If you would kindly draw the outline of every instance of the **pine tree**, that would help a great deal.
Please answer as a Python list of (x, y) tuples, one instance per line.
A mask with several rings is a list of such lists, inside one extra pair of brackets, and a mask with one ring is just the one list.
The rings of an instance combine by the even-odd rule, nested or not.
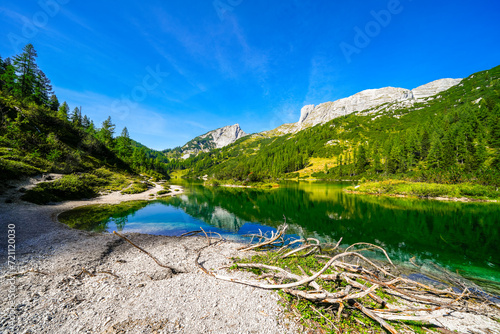
[(366, 156), (366, 150), (363, 144), (359, 144), (356, 156), (356, 165), (355, 170), (356, 174), (361, 174), (365, 172), (369, 164), (368, 160)]
[(85, 114), (82, 120), (82, 126), (84, 129), (88, 129), (91, 124), (91, 122), (90, 118), (86, 115)]
[(10, 58), (6, 58), (3, 62), (3, 73), (0, 74), (0, 83), (1, 87), (0, 89), (4, 92), (8, 94), (12, 94), (15, 92), (16, 86), (16, 82), (17, 78), (16, 74), (16, 70), (11, 61)]
[(5, 67), (4, 62), (1, 56), (0, 57), (0, 90), (2, 90), (3, 86), (4, 82), (3, 84), (2, 76), (5, 72)]
[(420, 155), (422, 159), (425, 159), (427, 156), (428, 155), (431, 144), (429, 134), (426, 128), (424, 128), (422, 135), (421, 144)]
[(81, 111), (81, 109), (77, 107), (75, 107), (70, 117), (70, 121), (76, 126), (78, 127), (82, 126), (82, 120), (83, 122)]
[(473, 158), (474, 164), (471, 168), (475, 169), (479, 168), (486, 160), (488, 155), (486, 147), (486, 143), (483, 135), (480, 131), (476, 139), (476, 144), (474, 148), (474, 154)]
[(116, 149), (119, 155), (123, 158), (130, 158), (130, 154), (132, 153), (132, 143), (129, 134), (128, 130), (125, 126), (121, 133), (121, 135), (117, 138), (116, 143)]
[(54, 94), (53, 93), (50, 97), (49, 102), (49, 107), (52, 111), (57, 112), (60, 106), (60, 104), (56, 95)]
[(36, 61), (37, 54), (32, 44), (28, 44), (23, 48), (23, 52), (13, 58), (13, 64), (18, 75), (18, 86), (16, 90), (16, 95), (24, 99), (25, 98), (31, 97), (34, 95), (35, 85), (37, 79), (36, 76), (38, 72), (38, 67)]
[(102, 128), (99, 131), (99, 139), (109, 147), (113, 147), (113, 136), (115, 128), (115, 125), (112, 123), (110, 115), (102, 124)]
[(500, 104), (496, 104), (496, 105), (493, 109), (490, 118), (490, 129), (491, 127), (489, 142), (491, 147), (494, 148), (500, 149)]
[(435, 168), (439, 168), (442, 166), (443, 162), (443, 147), (438, 134), (435, 131), (432, 137), (431, 142), (431, 143), (428, 155), (427, 154), (427, 159), (429, 167)]
[(33, 98), (36, 103), (40, 105), (46, 105), (50, 107), (50, 102), (49, 95), (52, 95), (52, 87), (50, 81), (42, 71), (38, 70), (36, 74), (36, 78), (34, 84), (34, 89)]
[(454, 144), (451, 135), (451, 130), (449, 130), (445, 132), (442, 145), (443, 145), (443, 155), (442, 168), (446, 168), (450, 167), (455, 164), (456, 159), (455, 156)]
[(60, 106), (58, 109), (58, 113), (57, 114), (58, 118), (59, 118), (66, 121), (68, 120), (69, 107), (66, 101), (64, 101)]

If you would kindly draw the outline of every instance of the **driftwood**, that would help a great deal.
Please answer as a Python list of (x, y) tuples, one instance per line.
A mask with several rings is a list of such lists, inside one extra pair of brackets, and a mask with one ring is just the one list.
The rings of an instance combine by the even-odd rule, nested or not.
[(134, 243), (126, 237), (123, 235), (115, 231), (113, 231), (114, 234), (126, 241), (136, 248), (148, 255), (151, 258), (161, 267), (166, 268), (171, 270), (174, 274), (183, 272), (183, 271), (173, 267), (166, 265), (162, 263), (154, 256), (147, 251), (142, 248)]
[[(279, 255), (284, 250), (289, 250), (278, 257), (284, 259), (294, 256), (303, 256), (310, 255), (312, 251), (318, 251), (317, 258), (327, 260), (320, 270), (309, 275), (301, 266), (297, 266), (303, 275), (298, 275), (279, 267), (260, 263), (234, 263), (235, 267), (244, 269), (253, 268), (262, 270), (264, 274), (260, 278), (279, 279), (279, 282), (264, 283), (220, 275), (205, 268), (198, 261), (202, 252), (195, 259), (196, 265), (205, 273), (217, 279), (264, 289), (278, 289), (298, 298), (306, 299), (318, 305), (331, 305), (337, 307), (337, 320), (346, 309), (355, 308), (378, 323), (390, 333), (398, 333), (394, 326), (386, 321), (427, 321), (443, 316), (430, 313), (440, 309), (452, 311), (472, 312), (491, 317), (493, 315), (482, 306), (489, 304), (484, 302), (482, 295), (471, 293), (465, 286), (460, 294), (450, 289), (439, 289), (396, 275), (382, 265), (376, 263), (358, 252), (363, 250), (374, 249), (381, 251), (391, 266), (395, 267), (386, 251), (378, 246), (366, 243), (356, 243), (344, 250), (338, 250), (340, 240), (331, 251), (338, 252), (331, 256), (321, 250), (327, 248), (315, 239), (302, 239), (285, 241), (284, 236), (287, 229), (286, 223), (268, 237), (262, 234), (252, 235), (252, 241), (256, 236), (260, 242), (249, 246), (241, 247), (241, 251), (255, 250), (261, 248), (275, 247)], [(393, 307), (376, 292), (382, 291), (386, 294), (424, 305), (418, 309), (410, 305), (403, 307)], [(322, 286), (322, 281), (337, 281), (340, 289), (336, 291), (330, 291)], [(365, 298), (371, 298), (379, 307), (368, 307), (364, 305)], [(290, 250), (289, 246), (300, 244), (297, 248)], [(324, 317), (315, 307), (314, 311)], [(362, 245), (364, 249), (353, 249)], [(352, 259), (357, 259), (356, 264)]]

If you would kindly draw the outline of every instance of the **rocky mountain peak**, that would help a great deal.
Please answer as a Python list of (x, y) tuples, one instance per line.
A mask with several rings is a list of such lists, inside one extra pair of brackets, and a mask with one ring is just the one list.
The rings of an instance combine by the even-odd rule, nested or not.
[(197, 137), (185, 144), (182, 148), (182, 158), (186, 159), (192, 154), (197, 154), (200, 152), (207, 152), (211, 150), (224, 147), (234, 142), (238, 139), (248, 135), (240, 128), (239, 124), (233, 124), (235, 125), (226, 126), (206, 133), (202, 135)]
[(407, 107), (412, 105), (417, 102), (422, 102), (431, 97), (460, 83), (461, 79), (440, 79), (418, 87), (412, 90), (402, 88), (388, 87), (364, 90), (349, 97), (330, 102), (323, 103), (316, 106), (312, 105), (306, 105), (301, 110), (299, 121), (294, 124), (288, 124), (277, 129), (277, 132), (282, 134), (296, 132), (305, 128), (328, 122), (335, 118), (357, 112), (375, 113), (384, 107), (390, 106), (394, 108), (399, 107)]
[(221, 148), (226, 146), (234, 142), (238, 139), (247, 135), (240, 127), (238, 123), (233, 125), (223, 127), (209, 132), (201, 137), (204, 138), (211, 136), (216, 148)]

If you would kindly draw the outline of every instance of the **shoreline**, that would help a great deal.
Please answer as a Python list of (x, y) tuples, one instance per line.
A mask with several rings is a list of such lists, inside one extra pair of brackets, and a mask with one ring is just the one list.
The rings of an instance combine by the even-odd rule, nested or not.
[[(156, 196), (148, 196), (164, 188), (158, 185), (141, 194), (123, 195), (115, 192), (87, 200), (61, 202), (51, 205), (38, 205), (19, 201), (19, 188), (34, 184), (40, 180), (29, 180), (29, 182), (17, 182), (16, 186), (0, 196), (0, 219), (5, 227), (15, 225), (15, 257), (9, 265), (7, 261), (7, 237), (0, 241), (1, 256), (0, 275), (9, 284), (1, 284), (0, 297), (0, 333), (34, 332), (39, 333), (68, 333), (77, 332), (100, 333), (203, 333), (207, 332), (226, 333), (243, 332), (298, 333), (296, 324), (284, 315), (277, 293), (217, 280), (201, 271), (195, 264), (198, 252), (202, 251), (199, 261), (211, 270), (245, 279), (255, 279), (247, 272), (230, 272), (224, 269), (232, 264), (232, 257), (244, 255), (236, 251), (240, 244), (233, 242), (213, 243), (209, 248), (205, 237), (190, 237), (182, 238), (133, 233), (125, 233), (131, 240), (155, 256), (161, 263), (179, 269), (179, 273), (161, 267), (149, 257), (113, 234), (89, 232), (72, 229), (56, 220), (59, 213), (81, 206), (93, 204), (113, 204), (133, 200), (154, 200)], [(12, 204), (5, 203), (6, 198), (14, 199)], [(184, 191), (176, 191), (171, 195), (179, 195)]]
[[(16, 225), (16, 252), (15, 268), (11, 270), (3, 260), (0, 266), (0, 278), (19, 273), (13, 278), (15, 289), (14, 299), (9, 299), (8, 284), (2, 284), (0, 307), (0, 331), (7, 333), (23, 332), (27, 329), (37, 333), (64, 333), (77, 332), (100, 333), (240, 333), (299, 333), (304, 330), (285, 313), (277, 292), (218, 280), (201, 271), (194, 262), (198, 261), (211, 272), (247, 280), (255, 280), (256, 276), (249, 272), (227, 270), (233, 263), (232, 258), (251, 256), (237, 251), (241, 244), (234, 242), (214, 243), (207, 247), (207, 239), (203, 236), (182, 238), (133, 233), (125, 233), (129, 239), (152, 254), (162, 263), (176, 270), (162, 268), (148, 256), (113, 234), (81, 231), (70, 228), (57, 220), (57, 214), (67, 210), (88, 204), (113, 204), (133, 200), (154, 200), (150, 194), (163, 188), (158, 185), (145, 193), (128, 195), (112, 193), (91, 200), (69, 201), (51, 205), (38, 205), (17, 201), (12, 204), (0, 203), (0, 221)], [(479, 329), (498, 325), (482, 317), (461, 313), (470, 328)], [(452, 326), (459, 326), (461, 320), (456, 319)]]
[(401, 194), (393, 193), (395, 194), (384, 193), (380, 193), (364, 192), (349, 190), (342, 190), (346, 193), (359, 195), (380, 196), (390, 197), (405, 198), (416, 199), (427, 200), (448, 201), (453, 202), (457, 202), (470, 203), (474, 202), (489, 203), (498, 203), (500, 200), (486, 199), (478, 199), (463, 197), (458, 198), (456, 197), (421, 197), (413, 195)]

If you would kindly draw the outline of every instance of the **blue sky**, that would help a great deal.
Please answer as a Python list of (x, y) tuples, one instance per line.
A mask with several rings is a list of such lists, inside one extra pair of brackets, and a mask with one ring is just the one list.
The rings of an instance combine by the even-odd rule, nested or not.
[(0, 55), (4, 58), (19, 53), (25, 44), (32, 43), (38, 52), (38, 64), (51, 80), (58, 98), (69, 103), (71, 109), (78, 105), (98, 126), (109, 114), (117, 127), (118, 134), (125, 125), (133, 138), (152, 148), (163, 149), (181, 145), (196, 136), (219, 127), (239, 123), (243, 130), (250, 133), (271, 129), (285, 123), (298, 121), (301, 107), (307, 104), (317, 104), (349, 96), (365, 89), (389, 86), (412, 88), (440, 78), (459, 78), (500, 64), (500, 3), (496, 0), (454, 1), (401, 0), (347, 1), (192, 0), (106, 1), (47, 0), (33, 1), (5, 0), (0, 6)]

